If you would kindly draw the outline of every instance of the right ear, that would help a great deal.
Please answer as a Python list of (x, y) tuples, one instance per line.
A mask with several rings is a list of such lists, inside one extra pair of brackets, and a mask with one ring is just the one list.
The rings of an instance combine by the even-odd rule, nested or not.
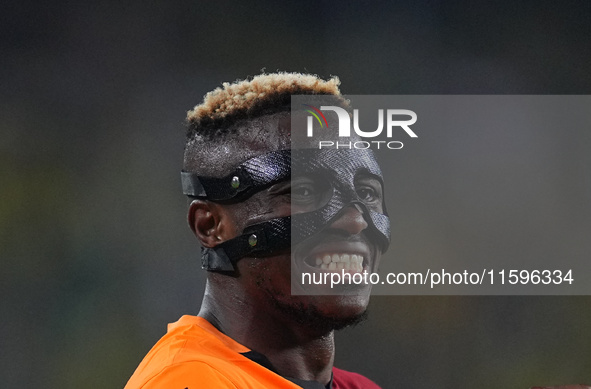
[(218, 204), (203, 200), (196, 200), (191, 201), (188, 214), (188, 223), (195, 235), (204, 247), (212, 248), (231, 237), (226, 236), (231, 232), (225, 228), (228, 224), (226, 211), (225, 213), (223, 207)]

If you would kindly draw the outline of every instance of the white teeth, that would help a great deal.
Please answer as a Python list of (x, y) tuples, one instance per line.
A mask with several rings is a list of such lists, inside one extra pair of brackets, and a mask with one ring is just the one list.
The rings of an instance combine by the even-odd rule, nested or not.
[(358, 272), (363, 272), (363, 262), (364, 258), (362, 255), (354, 254), (339, 254), (335, 253), (333, 254), (325, 254), (321, 256), (317, 256), (315, 259), (316, 267), (326, 270), (350, 270)]

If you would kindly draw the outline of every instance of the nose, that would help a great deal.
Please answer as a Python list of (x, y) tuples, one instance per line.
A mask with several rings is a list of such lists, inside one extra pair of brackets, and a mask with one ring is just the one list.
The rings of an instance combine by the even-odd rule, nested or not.
[(343, 208), (336, 218), (332, 223), (330, 227), (332, 229), (336, 229), (341, 230), (346, 232), (350, 235), (356, 235), (360, 233), (369, 226), (368, 225), (364, 217), (362, 208), (355, 204)]

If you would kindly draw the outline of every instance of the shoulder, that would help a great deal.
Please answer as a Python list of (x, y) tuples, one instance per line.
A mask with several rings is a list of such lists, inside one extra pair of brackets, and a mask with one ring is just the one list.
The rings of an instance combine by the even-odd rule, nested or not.
[(186, 388), (190, 389), (203, 388), (236, 389), (238, 387), (233, 383), (223, 374), (214, 367), (202, 362), (196, 361), (192, 361), (171, 365), (165, 367), (159, 372), (146, 381), (131, 379), (124, 389), (153, 389), (176, 388)]
[(239, 345), (232, 344), (200, 318), (186, 316), (177, 322), (170, 325), (167, 334), (161, 338), (149, 352), (140, 364), (127, 384), (126, 389), (139, 389), (177, 387), (182, 389), (196, 387), (221, 388), (235, 388), (232, 378), (236, 373), (235, 362), (241, 358)]
[(360, 374), (347, 371), (333, 367), (333, 389), (381, 389), (378, 385), (369, 379)]
[(243, 355), (251, 351), (220, 332), (203, 319), (192, 317), (183, 317), (179, 322), (171, 324), (166, 335), (149, 351), (128, 382), (125, 389), (189, 389), (206, 388), (210, 389), (261, 388), (298, 388), (294, 384)]

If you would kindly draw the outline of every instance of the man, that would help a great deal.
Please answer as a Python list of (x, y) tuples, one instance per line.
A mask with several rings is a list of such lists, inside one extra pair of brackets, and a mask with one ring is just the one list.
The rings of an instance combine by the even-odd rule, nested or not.
[(379, 388), (376, 384), (361, 375), (334, 368), (334, 331), (363, 320), (369, 299), (370, 286), (344, 286), (339, 294), (292, 294), (291, 273), (307, 271), (319, 274), (338, 270), (352, 274), (375, 270), (389, 242), (389, 222), (384, 209), (381, 174), (373, 155), (366, 150), (354, 154), (333, 150), (318, 150), (302, 130), (292, 129), (290, 107), (291, 95), (331, 97), (335, 104), (347, 108), (347, 101), (341, 97), (337, 77), (325, 81), (314, 76), (295, 73), (262, 74), (251, 80), (228, 84), (207, 94), (203, 103), (188, 113), (188, 127), (182, 179), (184, 192), (192, 199), (188, 214), (189, 225), (202, 245), (202, 265), (208, 272), (205, 294), (198, 317), (186, 316), (169, 326), (168, 332), (147, 355), (127, 384), (126, 388), (308, 388), (323, 389)]

